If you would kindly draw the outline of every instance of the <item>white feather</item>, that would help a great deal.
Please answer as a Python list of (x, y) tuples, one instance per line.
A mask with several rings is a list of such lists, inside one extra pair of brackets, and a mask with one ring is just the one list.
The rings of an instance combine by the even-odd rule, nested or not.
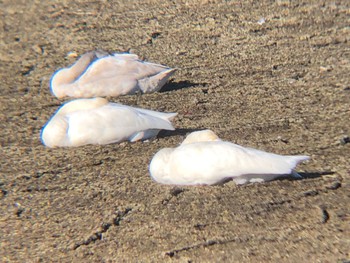
[(138, 56), (133, 54), (119, 54), (109, 55), (102, 52), (97, 51), (93, 52), (89, 52), (80, 57), (77, 62), (70, 67), (59, 70), (53, 76), (51, 80), (51, 90), (54, 95), (59, 98), (65, 97), (86, 98), (100, 96), (117, 96), (129, 94), (133, 94), (139, 91), (143, 93), (149, 93), (159, 91), (176, 70), (165, 66), (139, 60)]
[(251, 182), (260, 182), (272, 180), (283, 175), (291, 174), (296, 165), (300, 162), (310, 158), (307, 156), (284, 156), (244, 147), (228, 142), (222, 141), (210, 130), (191, 133), (178, 148), (169, 148), (161, 149), (153, 158), (150, 164), (150, 173), (152, 178), (156, 181), (163, 184), (186, 185), (198, 185), (203, 184), (210, 185), (219, 183), (228, 179), (233, 179), (237, 184), (241, 184)]
[(46, 146), (51, 147), (79, 146), (89, 144), (106, 144), (119, 142), (128, 140), (132, 141), (143, 140), (156, 136), (161, 129), (174, 130), (170, 121), (178, 114), (174, 113), (164, 113), (136, 108), (131, 107), (115, 103), (109, 103), (106, 99), (100, 98), (92, 99), (78, 99), (67, 103), (62, 106), (43, 128), (41, 136), (42, 141)]

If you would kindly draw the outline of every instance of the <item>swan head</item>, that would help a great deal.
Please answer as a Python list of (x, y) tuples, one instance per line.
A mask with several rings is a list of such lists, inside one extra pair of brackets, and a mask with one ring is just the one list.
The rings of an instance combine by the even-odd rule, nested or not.
[(67, 68), (60, 69), (54, 73), (51, 79), (50, 84), (51, 91), (56, 97), (61, 98), (67, 96), (66, 91), (67, 88), (74, 88), (69, 85), (74, 83), (81, 75), (91, 64), (95, 60), (101, 57), (105, 56), (105, 54), (101, 52), (97, 51), (98, 52), (89, 52), (80, 57), (74, 64)]
[(52, 148), (62, 146), (68, 146), (68, 140), (66, 134), (67, 134), (68, 124), (67, 120), (65, 116), (53, 116), (43, 128), (40, 135), (40, 138), (43, 144), (48, 147)]
[(157, 182), (168, 184), (167, 179), (170, 175), (168, 167), (169, 157), (170, 159), (171, 153), (175, 150), (172, 148), (163, 148), (155, 154), (151, 161), (149, 168), (150, 174), (152, 179)]
[(52, 94), (58, 98), (62, 98), (66, 96), (64, 91), (62, 87), (63, 85), (68, 84), (72, 82), (72, 78), (69, 69), (65, 68), (57, 71), (52, 77), (50, 83), (50, 87)]
[(207, 129), (207, 130), (198, 131), (190, 133), (181, 144), (182, 145), (194, 143), (199, 142), (216, 141), (220, 141), (220, 138), (211, 130)]

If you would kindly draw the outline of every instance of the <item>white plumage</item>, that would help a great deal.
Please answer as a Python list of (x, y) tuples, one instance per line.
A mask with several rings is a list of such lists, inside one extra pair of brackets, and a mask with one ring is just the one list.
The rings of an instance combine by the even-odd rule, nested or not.
[(77, 62), (70, 67), (59, 70), (53, 76), (51, 80), (51, 90), (54, 95), (59, 98), (66, 97), (84, 98), (104, 96), (117, 96), (129, 94), (133, 94), (139, 91), (143, 93), (151, 93), (160, 90), (176, 70), (165, 66), (139, 60), (137, 55), (125, 53), (109, 55), (108, 53), (101, 51), (89, 52), (80, 57)]
[(175, 130), (170, 121), (178, 114), (176, 113), (165, 113), (131, 107), (115, 103), (109, 103), (106, 99), (100, 98), (92, 99), (77, 99), (67, 103), (62, 106), (49, 121), (45, 126), (42, 131), (41, 137), (43, 144), (49, 147), (56, 147), (79, 146), (89, 144), (106, 144), (119, 142), (128, 140), (133, 142), (139, 140), (144, 140), (156, 136), (161, 129), (170, 130)]
[(165, 148), (156, 153), (150, 164), (150, 172), (151, 176), (155, 181), (163, 184), (186, 185), (208, 185), (217, 184), (226, 180), (230, 179), (234, 180), (237, 184), (242, 184), (252, 182), (262, 182), (272, 180), (283, 175), (292, 174), (294, 169), (298, 163), (309, 159), (309, 156), (284, 156), (244, 147), (228, 142), (220, 140), (213, 131), (207, 130), (190, 133), (186, 138), (181, 145), (176, 148)]

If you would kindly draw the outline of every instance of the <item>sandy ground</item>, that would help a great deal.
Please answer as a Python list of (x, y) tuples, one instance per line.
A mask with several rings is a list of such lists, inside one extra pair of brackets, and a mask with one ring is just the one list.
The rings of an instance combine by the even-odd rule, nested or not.
[[(0, 4), (1, 19), (0, 88), (1, 165), (0, 180), (0, 253), (2, 262), (169, 262), (350, 262), (350, 142), (350, 88), (349, 80), (350, 58), (350, 3), (346, 1), (262, 1), (201, 1), (74, 1), (2, 0)], [(151, 109), (180, 113), (175, 121), (176, 132), (163, 132), (154, 141), (73, 148), (48, 149), (40, 143), (40, 130), (50, 117), (65, 100), (59, 100), (52, 96), (49, 89), (50, 76), (58, 69), (70, 65), (75, 60), (67, 57), (68, 52), (82, 53), (98, 48), (112, 52), (130, 51), (149, 61), (163, 64), (180, 69), (160, 93), (116, 98), (109, 100)], [(282, 180), (261, 184), (237, 186), (232, 182), (217, 186), (181, 187), (159, 185), (151, 180), (148, 171), (149, 161), (159, 148), (177, 146), (188, 132), (209, 127), (225, 140), (281, 154), (308, 154), (312, 160), (297, 168), (304, 180)], [(257, 23), (262, 17), (266, 23)]]

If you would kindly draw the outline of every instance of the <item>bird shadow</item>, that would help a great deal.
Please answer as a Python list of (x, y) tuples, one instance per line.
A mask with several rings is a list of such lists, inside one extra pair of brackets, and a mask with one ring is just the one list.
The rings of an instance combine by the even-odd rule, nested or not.
[[(302, 178), (298, 178), (291, 176), (293, 175), (280, 175), (279, 177), (275, 178), (272, 180), (270, 181), (291, 181), (302, 180), (306, 179), (319, 178), (326, 175), (331, 175), (336, 173), (332, 171), (326, 171), (324, 172), (308, 172), (298, 173), (301, 177)], [(223, 185), (231, 181), (233, 181), (233, 178), (226, 178), (224, 179), (215, 185)], [(248, 184), (242, 184), (244, 185), (248, 185), (252, 183), (246, 183)], [(249, 177), (254, 177), (254, 175), (253, 175)], [(271, 180), (267, 181), (268, 182)]]
[(332, 171), (325, 171), (323, 172), (298, 172), (298, 173), (301, 177), (302, 178), (297, 178), (290, 175), (286, 177), (284, 176), (285, 177), (276, 178), (276, 180), (287, 180), (291, 181), (307, 179), (319, 178), (326, 175), (331, 175), (336, 173)]
[(162, 89), (159, 92), (161, 93), (166, 92), (179, 90), (187, 88), (195, 87), (199, 86), (203, 86), (203, 87), (207, 86), (207, 83), (195, 83), (188, 81), (182, 81), (176, 82), (170, 81), (165, 85), (164, 85)]
[(163, 138), (175, 136), (186, 136), (187, 134), (192, 132), (201, 130), (202, 129), (194, 128), (181, 128), (172, 131), (168, 130), (161, 130), (158, 135), (157, 138)]
[(307, 179), (317, 178), (327, 175), (332, 175), (336, 173), (332, 171), (325, 171), (323, 172), (300, 172), (298, 173), (302, 178)]

